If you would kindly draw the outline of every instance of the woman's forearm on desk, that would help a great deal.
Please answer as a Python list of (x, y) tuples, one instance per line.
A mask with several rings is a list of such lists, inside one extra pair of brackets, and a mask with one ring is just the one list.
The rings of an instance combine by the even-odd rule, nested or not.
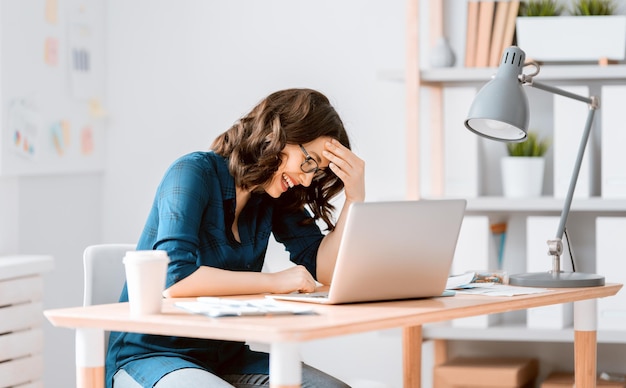
[(275, 273), (270, 273), (223, 270), (206, 266), (202, 266), (189, 276), (173, 285), (164, 291), (164, 297), (182, 297), (215, 296), (237, 295), (267, 293), (289, 293), (294, 291), (311, 292), (315, 290), (315, 282), (304, 266), (297, 266)]

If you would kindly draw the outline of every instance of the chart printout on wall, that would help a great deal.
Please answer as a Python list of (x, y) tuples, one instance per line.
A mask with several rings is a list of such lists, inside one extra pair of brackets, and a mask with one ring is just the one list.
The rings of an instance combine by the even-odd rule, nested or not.
[(106, 123), (104, 109), (104, 1), (68, 0), (47, 0), (40, 2), (12, 0), (0, 2), (0, 33), (3, 37), (0, 47), (0, 68), (1, 74), (0, 93), (2, 97), (1, 116), (2, 122), (0, 144), (0, 175), (29, 175), (99, 171), (104, 167), (104, 129)]

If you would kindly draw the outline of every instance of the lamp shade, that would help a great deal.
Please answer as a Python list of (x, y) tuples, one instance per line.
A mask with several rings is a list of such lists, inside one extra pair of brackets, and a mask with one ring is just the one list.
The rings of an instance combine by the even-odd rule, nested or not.
[(529, 108), (528, 99), (524, 91), (519, 77), (524, 67), (525, 53), (516, 46), (511, 46), (504, 51), (501, 62), (494, 78), (483, 87), (477, 94), (470, 108), (465, 124), (469, 130), (479, 135), (493, 140), (509, 142), (520, 142), (526, 140), (529, 118)]

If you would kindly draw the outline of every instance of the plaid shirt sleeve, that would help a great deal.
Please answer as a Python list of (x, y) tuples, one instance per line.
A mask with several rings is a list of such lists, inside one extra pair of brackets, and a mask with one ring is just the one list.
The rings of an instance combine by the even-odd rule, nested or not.
[(207, 168), (206, 164), (198, 162), (198, 157), (188, 156), (177, 160), (166, 172), (157, 190), (153, 207), (139, 244), (142, 249), (159, 249), (166, 250), (170, 256), (171, 262), (168, 270), (167, 287), (188, 276), (198, 268), (197, 255), (199, 244), (199, 232), (205, 210), (210, 202), (215, 199), (214, 191), (219, 192), (219, 187), (210, 188), (210, 182), (217, 182), (216, 178), (210, 179), (215, 170)]

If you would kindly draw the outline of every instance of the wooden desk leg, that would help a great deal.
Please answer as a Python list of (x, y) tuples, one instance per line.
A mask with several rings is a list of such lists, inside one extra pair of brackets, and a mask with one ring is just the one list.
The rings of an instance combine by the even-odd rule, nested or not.
[(440, 365), (448, 361), (448, 347), (447, 340), (441, 339), (433, 340), (434, 346), (434, 366)]
[(403, 387), (408, 388), (420, 388), (421, 384), (421, 366), (422, 362), (421, 358), (422, 344), (422, 326), (412, 326), (403, 328), (403, 374), (404, 376)]
[(596, 388), (597, 362), (597, 299), (574, 302), (575, 357), (575, 386)]
[(104, 331), (99, 329), (83, 328), (77, 328), (75, 336), (76, 374), (76, 388), (104, 388), (104, 358), (105, 352), (104, 345)]
[(297, 343), (272, 343), (270, 350), (270, 388), (297, 388), (301, 387), (302, 371), (302, 367), (299, 352), (299, 347)]

